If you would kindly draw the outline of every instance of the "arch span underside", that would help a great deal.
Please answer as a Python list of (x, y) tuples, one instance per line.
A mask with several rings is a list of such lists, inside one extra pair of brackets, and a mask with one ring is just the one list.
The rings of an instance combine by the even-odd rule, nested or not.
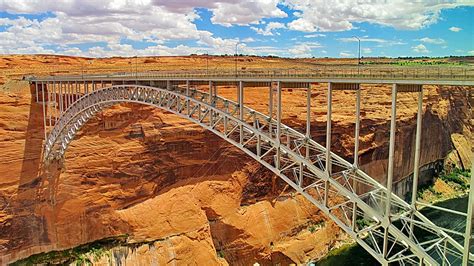
[[(100, 89), (84, 95), (67, 108), (59, 119), (50, 133), (45, 143), (44, 158), (46, 162), (62, 158), (69, 144), (84, 124), (98, 112), (112, 105), (122, 103), (137, 103), (153, 106), (175, 114), (191, 121), (214, 133), (237, 147), (272, 171), (319, 208), (353, 238), (382, 264), (397, 262), (402, 265), (423, 264), (442, 264), (451, 265), (462, 256), (462, 246), (442, 230), (435, 230), (435, 225), (406, 202), (395, 195), (390, 196), (390, 214), (385, 213), (386, 200), (389, 193), (385, 187), (362, 171), (332, 152), (327, 157), (326, 148), (303, 134), (263, 114), (232, 101), (193, 89), (176, 86), (164, 88), (136, 85), (117, 85)], [(417, 238), (415, 232), (423, 232), (424, 238)]]

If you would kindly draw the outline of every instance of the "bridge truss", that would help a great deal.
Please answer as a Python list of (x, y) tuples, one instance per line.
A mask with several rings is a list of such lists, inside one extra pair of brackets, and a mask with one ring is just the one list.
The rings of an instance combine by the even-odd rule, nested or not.
[[(82, 126), (98, 112), (118, 103), (137, 103), (157, 107), (187, 119), (214, 133), (240, 149), (277, 175), (321, 210), (383, 265), (393, 264), (408, 265), (466, 265), (474, 263), (474, 255), (469, 252), (473, 246), (473, 223), (474, 193), (469, 193), (469, 204), (467, 212), (461, 212), (430, 205), (417, 200), (419, 170), (423, 95), (423, 80), (409, 81), (404, 80), (392, 83), (392, 93), (388, 172), (385, 186), (359, 169), (358, 157), (360, 120), (361, 84), (381, 82), (377, 80), (314, 80), (298, 79), (212, 78), (172, 77), (130, 78), (97, 75), (89, 77), (60, 77), (30, 78), (37, 102), (42, 104), (45, 130), (45, 142), (43, 156), (45, 163), (63, 158), (68, 146)], [(418, 106), (412, 191), (411, 202), (406, 202), (392, 191), (394, 166), (397, 93), (414, 93), (418, 95)], [(331, 151), (331, 138), (332, 94), (333, 90), (350, 90), (355, 92), (355, 155), (352, 164)], [(307, 111), (306, 132), (300, 132), (282, 123), (282, 88), (300, 88), (307, 91), (306, 104)], [(310, 133), (311, 87), (312, 82), (327, 82), (327, 111), (326, 146), (321, 145), (313, 140)], [(428, 207), (466, 217), (466, 226), (463, 232), (440, 227), (420, 213), (420, 207)], [(244, 105), (244, 87), (256, 87), (267, 88), (269, 94), (268, 115), (256, 111)], [(236, 85), (237, 102), (218, 96), (217, 91), (221, 85)], [(471, 167), (471, 187), (474, 187), (474, 162)], [(205, 85), (209, 91), (198, 90)], [(442, 84), (450, 84), (448, 80)]]

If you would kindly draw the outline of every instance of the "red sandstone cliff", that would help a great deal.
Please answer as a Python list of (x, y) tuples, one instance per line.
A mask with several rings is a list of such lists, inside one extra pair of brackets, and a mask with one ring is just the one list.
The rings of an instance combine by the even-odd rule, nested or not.
[[(216, 136), (187, 121), (152, 108), (135, 105), (121, 105), (106, 111), (88, 124), (72, 143), (67, 153), (62, 170), (47, 177), (40, 163), (41, 148), (43, 135), (40, 105), (32, 102), (27, 83), (12, 83), (0, 93), (0, 217), (0, 251), (3, 263), (43, 251), (68, 248), (107, 237), (128, 234), (130, 242), (153, 241), (152, 245), (144, 245), (135, 250), (117, 247), (114, 252), (127, 255), (123, 260), (131, 263), (140, 261), (147, 265), (153, 261), (161, 263), (251, 264), (256, 261), (266, 264), (295, 262), (300, 263), (323, 256), (336, 240), (344, 237), (336, 226), (300, 196), (289, 194), (285, 184), (241, 152)], [(472, 126), (469, 122), (471, 108), (467, 88), (430, 86), (425, 92), (422, 158), (422, 165), (447, 157), (456, 145), (461, 162), (466, 159), (468, 141)], [(361, 161), (365, 170), (381, 180), (385, 177), (390, 105), (390, 88), (386, 86), (364, 86), (362, 97)], [(416, 97), (412, 94), (399, 94), (396, 164), (396, 179), (400, 180), (412, 172), (412, 166), (406, 163), (413, 156), (410, 147), (414, 140), (414, 123), (416, 112)], [(352, 158), (354, 99), (351, 92), (338, 92), (334, 94), (333, 136), (334, 150), (345, 157)], [(303, 130), (305, 116), (304, 93), (296, 89), (284, 91), (284, 123)], [(325, 84), (314, 86), (312, 98), (313, 137), (323, 143), (325, 138)], [(260, 111), (266, 111), (266, 90), (248, 88), (245, 95), (246, 103)], [(219, 95), (235, 99), (235, 89), (220, 88)], [(308, 228), (325, 220), (324, 227), (311, 233)], [(138, 126), (142, 128), (143, 136), (130, 135), (130, 131)]]

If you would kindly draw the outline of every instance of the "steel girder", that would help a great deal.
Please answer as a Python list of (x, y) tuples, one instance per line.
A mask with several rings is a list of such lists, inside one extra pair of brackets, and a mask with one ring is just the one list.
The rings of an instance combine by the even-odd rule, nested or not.
[[(44, 150), (44, 159), (46, 163), (63, 157), (69, 144), (84, 124), (98, 112), (112, 105), (122, 103), (137, 103), (153, 106), (170, 112), (194, 122), (230, 142), (273, 172), (320, 209), (381, 263), (385, 265), (394, 262), (404, 265), (418, 264), (435, 265), (439, 264), (454, 265), (462, 258), (463, 247), (414, 208), (392, 193), (390, 199), (390, 213), (386, 213), (386, 199), (390, 192), (382, 185), (362, 171), (332, 152), (326, 153), (326, 148), (303, 134), (263, 114), (235, 102), (189, 88), (189, 81), (187, 88), (183, 89), (178, 86), (168, 86), (164, 88), (136, 85), (118, 85), (96, 90), (84, 95), (68, 107), (61, 116), (48, 136)], [(414, 233), (421, 231), (428, 236), (420, 240)], [(330, 158), (331, 175), (326, 171), (328, 154)], [(277, 103), (281, 107), (281, 98)], [(389, 244), (383, 248), (384, 242)]]

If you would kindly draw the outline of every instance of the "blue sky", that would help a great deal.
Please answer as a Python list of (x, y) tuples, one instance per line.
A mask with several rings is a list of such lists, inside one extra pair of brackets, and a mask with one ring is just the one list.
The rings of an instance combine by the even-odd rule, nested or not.
[(240, 54), (273, 55), (291, 57), (357, 57), (358, 44), (354, 35), (361, 39), (362, 56), (429, 56), (474, 55), (474, 1), (459, 0), (419, 1), (397, 0), (356, 1), (342, 0), (329, 1), (317, 0), (220, 0), (216, 1), (198, 0), (139, 0), (135, 1), (119, 0), (102, 1), (86, 0), (38, 0), (24, 1), (0, 0), (0, 54), (13, 54), (44, 53), (99, 57), (112, 56), (160, 55), (185, 55), (193, 53), (234, 54), (236, 44)]

